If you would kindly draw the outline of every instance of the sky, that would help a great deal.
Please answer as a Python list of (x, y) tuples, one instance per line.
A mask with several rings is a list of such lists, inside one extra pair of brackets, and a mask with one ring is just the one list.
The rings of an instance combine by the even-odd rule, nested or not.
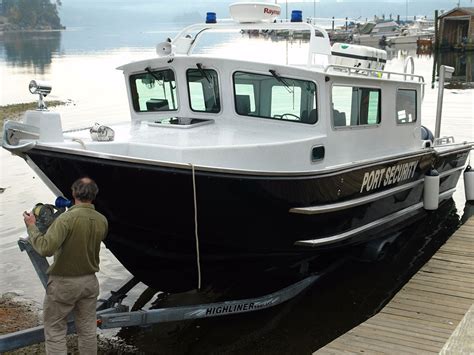
[[(229, 18), (228, 5), (236, 1), (216, 0), (194, 1), (182, 0), (62, 0), (62, 7), (60, 13), (61, 19), (64, 25), (72, 27), (89, 26), (110, 26), (137, 23), (143, 24), (157, 22), (182, 22), (189, 18), (189, 23), (198, 22), (205, 17), (206, 11), (212, 11), (217, 13), (218, 18)], [(411, 19), (415, 16), (426, 16), (430, 18), (434, 18), (434, 10), (450, 10), (457, 5), (458, 0), (315, 0), (285, 0), (278, 0), (284, 17), (288, 6), (288, 13), (295, 9), (303, 10), (303, 17), (329, 18), (333, 17), (340, 18), (345, 17), (362, 20), (385, 16), (387, 18), (391, 15), (395, 18), (399, 15), (402, 20)], [(471, 0), (461, 0), (461, 6), (474, 6)]]
[[(63, 5), (61, 10), (62, 20), (66, 26), (77, 26), (87, 24), (92, 21), (104, 24), (116, 21), (127, 23), (127, 17), (134, 16), (133, 21), (157, 21), (173, 22), (177, 18), (190, 18), (191, 22), (196, 22), (196, 18), (204, 17), (207, 11), (215, 11), (219, 18), (229, 18), (228, 5), (236, 1), (215, 1), (206, 0), (202, 1), (176, 0), (62, 0)], [(371, 18), (375, 15), (380, 16), (384, 14), (388, 17), (391, 13), (395, 18), (397, 14), (402, 17), (425, 15), (429, 17), (434, 17), (434, 10), (449, 10), (457, 6), (458, 0), (315, 0), (287, 0), (277, 0), (285, 15), (287, 4), (289, 14), (293, 9), (303, 10), (303, 17), (328, 17)], [(471, 0), (461, 0), (461, 6), (474, 6)], [(187, 16), (193, 13), (193, 16)]]

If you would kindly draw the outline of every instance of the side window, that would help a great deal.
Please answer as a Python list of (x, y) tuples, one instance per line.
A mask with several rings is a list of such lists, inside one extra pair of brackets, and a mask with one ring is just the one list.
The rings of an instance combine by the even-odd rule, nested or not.
[(381, 90), (374, 88), (364, 88), (344, 86), (333, 86), (332, 91), (332, 95), (333, 123), (335, 127), (371, 125), (375, 125), (380, 123), (381, 111)]
[(318, 121), (316, 93), (316, 86), (314, 82), (283, 77), (281, 77), (277, 74), (273, 75), (269, 75), (241, 72), (236, 72), (234, 75), (234, 81), (235, 107), (237, 114), (245, 116), (253, 116), (263, 118), (313, 124)]
[(396, 116), (398, 124), (403, 124), (415, 122), (417, 119), (417, 94), (416, 90), (400, 89), (397, 90), (396, 107)]
[(140, 112), (167, 111), (176, 111), (178, 107), (176, 88), (175, 76), (173, 71), (169, 69), (165, 70), (158, 70), (137, 74), (130, 76), (130, 83), (133, 106), (135, 111)]
[(187, 69), (187, 78), (189, 93), (189, 98), (190, 106), (193, 111), (202, 112), (216, 113), (220, 112), (221, 108), (219, 91), (218, 78), (217, 72), (215, 70), (199, 68), (201, 69)]

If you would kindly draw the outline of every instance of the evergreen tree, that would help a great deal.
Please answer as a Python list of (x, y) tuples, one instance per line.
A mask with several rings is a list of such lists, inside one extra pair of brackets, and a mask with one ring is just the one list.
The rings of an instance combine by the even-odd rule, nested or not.
[(4, 0), (4, 10), (9, 22), (24, 29), (32, 29), (44, 27), (49, 27), (53, 29), (58, 29), (62, 28), (58, 12), (58, 8), (61, 4), (61, 0), (58, 0), (53, 3), (49, 0)]

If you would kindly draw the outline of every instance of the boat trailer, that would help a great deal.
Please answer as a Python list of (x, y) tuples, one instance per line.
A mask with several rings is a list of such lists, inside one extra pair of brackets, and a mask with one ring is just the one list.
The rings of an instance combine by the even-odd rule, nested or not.
[[(275, 292), (260, 297), (238, 300), (187, 306), (181, 306), (148, 310), (130, 311), (128, 306), (122, 304), (123, 299), (127, 297), (127, 293), (135, 287), (140, 281), (133, 277), (116, 291), (111, 291), (111, 295), (107, 300), (99, 299), (97, 310), (97, 326), (101, 329), (107, 329), (134, 326), (146, 326), (166, 322), (198, 319), (252, 312), (272, 307), (282, 303), (296, 296), (315, 282), (322, 274), (315, 274), (308, 277)], [(0, 353), (39, 343), (44, 341), (44, 326), (40, 326), (2, 335), (0, 335)], [(26, 251), (42, 284), (46, 288), (48, 278), (47, 271), (49, 264), (45, 257), (40, 256), (32, 247), (26, 239), (19, 239), (18, 244), (21, 251)], [(71, 313), (68, 319), (68, 327), (67, 334), (75, 333), (74, 320)]]

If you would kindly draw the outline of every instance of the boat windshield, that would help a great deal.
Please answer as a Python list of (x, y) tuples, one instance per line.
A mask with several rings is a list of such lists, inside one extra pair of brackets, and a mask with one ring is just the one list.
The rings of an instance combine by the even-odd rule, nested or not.
[(138, 112), (174, 111), (178, 110), (175, 76), (174, 72), (170, 69), (160, 70), (151, 70), (147, 68), (146, 72), (130, 76), (130, 85), (134, 110)]
[(242, 72), (236, 72), (234, 75), (234, 90), (236, 111), (239, 115), (250, 116), (296, 122), (310, 124), (315, 124), (318, 120), (316, 93), (316, 84), (311, 81), (294, 79), (280, 76), (274, 72), (268, 75)]
[(197, 69), (188, 69), (186, 74), (187, 74), (188, 89), (189, 93), (190, 106), (193, 111), (202, 112), (216, 113), (220, 112), (220, 100), (218, 80), (218, 76), (216, 71), (211, 69), (202, 69), (202, 67), (199, 63)]

